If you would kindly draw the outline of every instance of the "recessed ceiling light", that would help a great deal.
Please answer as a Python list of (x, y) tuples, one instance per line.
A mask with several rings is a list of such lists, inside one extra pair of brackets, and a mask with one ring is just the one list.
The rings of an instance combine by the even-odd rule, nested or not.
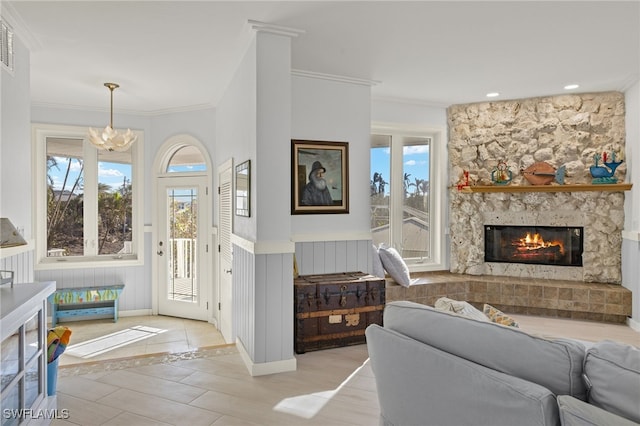
[(498, 92), (491, 92), (486, 94), (486, 97), (496, 97), (500, 95)]
[(565, 91), (566, 90), (571, 90), (576, 89), (580, 86), (577, 84), (571, 84), (564, 86)]

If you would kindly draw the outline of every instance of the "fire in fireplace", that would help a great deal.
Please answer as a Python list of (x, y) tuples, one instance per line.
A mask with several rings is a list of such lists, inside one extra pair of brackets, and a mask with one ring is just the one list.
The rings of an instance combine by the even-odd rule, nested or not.
[(485, 225), (485, 262), (518, 263), (567, 266), (582, 266), (583, 240), (583, 227), (518, 226), (501, 225)]

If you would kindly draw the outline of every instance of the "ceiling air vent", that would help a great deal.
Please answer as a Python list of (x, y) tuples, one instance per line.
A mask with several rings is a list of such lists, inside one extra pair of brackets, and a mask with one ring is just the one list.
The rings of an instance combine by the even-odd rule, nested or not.
[(7, 70), (13, 71), (14, 64), (13, 31), (11, 27), (7, 25), (4, 21), (0, 20), (0, 61)]

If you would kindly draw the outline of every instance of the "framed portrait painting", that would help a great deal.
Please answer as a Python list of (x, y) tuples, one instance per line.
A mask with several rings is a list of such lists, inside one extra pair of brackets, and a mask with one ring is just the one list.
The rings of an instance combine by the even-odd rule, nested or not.
[(348, 142), (315, 141), (303, 140), (292, 140), (292, 169), (291, 180), (292, 184), (291, 207), (292, 214), (337, 214), (349, 212), (348, 171)]

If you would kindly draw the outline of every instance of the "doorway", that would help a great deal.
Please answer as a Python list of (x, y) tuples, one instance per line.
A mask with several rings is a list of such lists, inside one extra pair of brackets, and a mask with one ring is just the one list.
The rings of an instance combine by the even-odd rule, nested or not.
[(153, 243), (153, 302), (152, 311), (156, 314), (211, 322), (215, 324), (214, 309), (215, 284), (213, 278), (211, 212), (212, 205), (210, 192), (211, 180), (211, 167), (204, 146), (193, 137), (186, 135), (178, 135), (167, 140), (161, 149), (155, 163), (156, 177), (154, 200), (155, 222)]

